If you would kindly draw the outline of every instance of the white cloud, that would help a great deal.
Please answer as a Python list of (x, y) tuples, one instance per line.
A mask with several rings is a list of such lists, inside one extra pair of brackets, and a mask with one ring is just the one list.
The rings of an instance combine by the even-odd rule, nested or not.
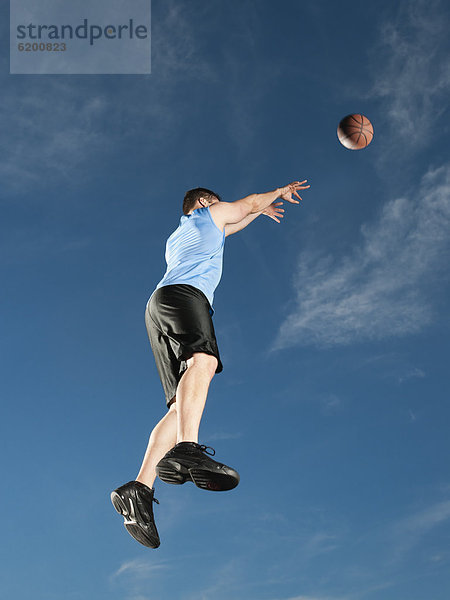
[(409, 417), (410, 422), (413, 422), (417, 420), (416, 414), (414, 413), (410, 410), (408, 411)]
[(174, 0), (165, 0), (163, 9), (153, 13), (152, 38), (152, 75), (169, 86), (173, 86), (175, 80), (196, 78), (204, 84), (211, 80), (219, 79), (219, 74), (208, 56), (201, 47), (201, 37), (198, 33), (197, 27), (199, 20), (214, 18), (214, 7), (207, 4), (197, 5), (194, 11), (188, 6)]
[(213, 582), (202, 589), (198, 590), (186, 597), (190, 600), (213, 600), (217, 598), (230, 597), (235, 597), (235, 591), (240, 589), (242, 584), (246, 579), (243, 564), (245, 562), (237, 557), (233, 557), (227, 561), (223, 562), (220, 567), (215, 569), (214, 572), (209, 574), (206, 581)]
[(331, 552), (339, 548), (338, 539), (336, 535), (331, 535), (326, 532), (317, 532), (304, 542), (305, 555), (310, 559), (319, 555)]
[(142, 558), (134, 559), (125, 562), (113, 573), (112, 578), (114, 579), (121, 576), (126, 575), (132, 576), (134, 578), (143, 578), (152, 577), (157, 572), (167, 569), (169, 565), (164, 562), (155, 563), (154, 560)]
[[(360, 593), (362, 594), (346, 594), (337, 596), (335, 595), (303, 595), (289, 596), (291, 597), (281, 599), (281, 597), (275, 600), (355, 600), (355, 599), (363, 596), (365, 592)], [(378, 586), (377, 589), (384, 588), (387, 586), (385, 585), (381, 586)]]
[(399, 383), (402, 383), (408, 380), (413, 379), (420, 379), (425, 377), (426, 376), (425, 372), (421, 369), (417, 368), (413, 368), (407, 372), (403, 375), (399, 377)]
[[(126, 600), (154, 600), (155, 591), (159, 592), (164, 583), (169, 575), (168, 574), (173, 562), (163, 561), (156, 561), (153, 556), (146, 558), (139, 558), (128, 560), (122, 563), (116, 571), (110, 575), (109, 582), (112, 588), (122, 590), (122, 597)], [(151, 596), (146, 595), (151, 588)]]
[(320, 399), (321, 405), (321, 411), (323, 415), (328, 416), (332, 415), (342, 409), (342, 403), (340, 398), (334, 394), (330, 394), (325, 396)]
[(301, 595), (299, 596), (298, 596), (286, 598), (283, 600), (345, 600), (344, 597), (340, 596), (339, 599), (337, 597), (325, 596), (309, 596)]
[(420, 188), (408, 197), (397, 198), (387, 202), (375, 222), (361, 227), (361, 240), (351, 253), (339, 259), (329, 256), (317, 256), (310, 252), (301, 253), (294, 283), (297, 305), (281, 326), (272, 349), (280, 349), (295, 345), (315, 345), (326, 347), (368, 340), (378, 340), (395, 336), (402, 336), (420, 331), (434, 319), (434, 294), (441, 279), (447, 276), (450, 234), (450, 164), (428, 171), (422, 180)]
[(411, 549), (420, 544), (423, 538), (432, 530), (445, 522), (450, 520), (450, 499), (433, 504), (425, 509), (405, 518), (394, 525), (392, 532), (393, 541), (390, 547), (393, 549), (392, 562), (397, 562), (403, 559)]
[(46, 79), (46, 85), (42, 84), (40, 80), (31, 87), (34, 93), (26, 93), (19, 87), (8, 86), (3, 96), (0, 118), (3, 133), (0, 142), (3, 158), (0, 164), (0, 176), (4, 186), (14, 190), (21, 190), (25, 187), (34, 186), (42, 177), (55, 178), (65, 176), (76, 167), (92, 152), (98, 151), (102, 136), (95, 124), (105, 111), (105, 99), (93, 93), (82, 98), (80, 93), (71, 86), (60, 81)]
[(215, 77), (209, 56), (203, 56), (192, 25), (192, 16), (173, 0), (166, 0), (157, 22), (153, 22), (152, 41), (152, 74), (147, 76), (131, 76), (126, 82), (113, 78), (106, 80), (97, 77), (85, 79), (77, 76), (7, 76), (3, 78), (2, 102), (0, 108), (0, 150), (2, 154), (0, 165), (0, 179), (3, 189), (13, 193), (34, 189), (41, 181), (72, 179), (82, 165), (91, 166), (114, 152), (131, 136), (141, 136), (146, 129), (149, 133), (148, 152), (161, 152), (161, 142), (168, 139), (174, 124), (184, 118), (185, 105), (177, 104), (177, 110), (173, 109), (172, 100), (187, 76), (192, 81), (206, 82)]
[[(441, 119), (448, 107), (448, 98), (450, 91), (450, 59), (447, 48), (448, 34), (448, 24), (445, 7), (438, 1), (415, 0), (411, 2), (404, 2), (399, 5), (397, 18), (382, 23), (380, 41), (373, 50), (375, 64), (383, 66), (376, 68), (375, 78), (369, 97), (377, 97), (381, 99), (384, 111), (392, 125), (392, 131), (402, 148), (402, 153), (407, 152), (429, 143), (432, 135), (440, 130), (446, 122)], [(394, 142), (390, 150), (398, 149)], [(389, 152), (389, 148), (384, 148), (384, 152)]]

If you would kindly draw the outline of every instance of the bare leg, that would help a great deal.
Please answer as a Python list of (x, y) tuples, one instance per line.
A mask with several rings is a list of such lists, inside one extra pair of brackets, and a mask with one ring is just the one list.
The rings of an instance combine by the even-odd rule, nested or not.
[(181, 379), (178, 385), (176, 394), (177, 402), (177, 443), (184, 441), (198, 442), (198, 434), (200, 423), (207, 397), (209, 386), (217, 367), (217, 359), (213, 356), (203, 353), (194, 353), (192, 357), (187, 361), (188, 367)]
[(151, 488), (156, 477), (155, 467), (161, 458), (176, 444), (177, 438), (177, 403), (173, 402), (165, 416), (159, 422), (152, 431), (142, 465), (136, 480), (141, 482)]
[(195, 353), (187, 362), (188, 366), (178, 385), (175, 399), (172, 403), (169, 410), (152, 431), (142, 465), (136, 480), (152, 488), (156, 475), (155, 468), (160, 459), (180, 441), (190, 441), (197, 442), (200, 422), (204, 408), (210, 383), (217, 367), (217, 359), (213, 356), (202, 353)]

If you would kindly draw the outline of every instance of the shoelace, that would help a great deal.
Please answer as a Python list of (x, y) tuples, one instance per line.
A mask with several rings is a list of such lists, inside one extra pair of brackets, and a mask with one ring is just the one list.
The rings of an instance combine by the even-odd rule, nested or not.
[[(202, 451), (209, 455), (214, 456), (215, 454), (215, 450), (211, 447), (204, 445), (198, 445), (198, 448)], [(213, 451), (211, 452), (207, 452), (208, 449)]]

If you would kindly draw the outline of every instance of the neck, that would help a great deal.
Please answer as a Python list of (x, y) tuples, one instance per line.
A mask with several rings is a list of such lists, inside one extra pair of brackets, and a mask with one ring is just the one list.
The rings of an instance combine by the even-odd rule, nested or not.
[(203, 205), (199, 203), (198, 205), (194, 206), (194, 208), (187, 214), (190, 215), (195, 211), (195, 210), (203, 208), (208, 206), (208, 204), (204, 205)]

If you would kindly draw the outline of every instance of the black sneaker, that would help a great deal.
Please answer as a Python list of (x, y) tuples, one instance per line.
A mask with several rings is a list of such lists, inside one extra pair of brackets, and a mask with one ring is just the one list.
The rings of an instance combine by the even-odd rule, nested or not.
[[(224, 491), (233, 489), (238, 485), (240, 478), (236, 470), (210, 458), (208, 454), (215, 455), (215, 449), (192, 442), (181, 442), (169, 451), (158, 463), (156, 467), (156, 473), (163, 482), (174, 484), (183, 484), (187, 481), (192, 481), (199, 488), (212, 491)], [(212, 449), (212, 454), (206, 451)]]
[(137, 481), (131, 481), (118, 488), (111, 493), (111, 500), (116, 511), (124, 517), (124, 526), (133, 538), (146, 547), (155, 548), (159, 547), (160, 541), (157, 529), (154, 521), (153, 508), (153, 502), (160, 503), (154, 497), (154, 489), (149, 487), (142, 483)]

